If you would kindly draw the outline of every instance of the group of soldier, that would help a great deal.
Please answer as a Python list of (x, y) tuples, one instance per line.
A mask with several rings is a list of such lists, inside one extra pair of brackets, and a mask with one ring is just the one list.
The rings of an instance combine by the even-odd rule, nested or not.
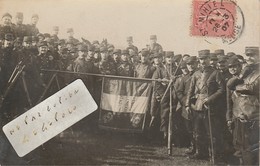
[[(0, 84), (2, 108), (1, 115), (1, 126), (22, 113), (21, 108), (29, 108), (38, 103), (43, 91), (47, 88), (53, 74), (42, 70), (56, 70), (80, 73), (89, 73), (159, 80), (154, 82), (151, 102), (149, 127), (153, 128), (157, 119), (160, 124), (159, 128), (165, 140), (168, 135), (169, 111), (175, 112), (173, 118), (181, 120), (191, 147), (186, 152), (193, 159), (208, 159), (210, 152), (217, 158), (222, 158), (233, 154), (241, 159), (241, 164), (258, 164), (259, 143), (259, 47), (245, 47), (245, 56), (238, 55), (232, 52), (225, 54), (223, 49), (212, 51), (206, 49), (198, 51), (198, 55), (194, 56), (177, 54), (172, 51), (164, 51), (161, 45), (157, 43), (157, 35), (150, 35), (150, 43), (147, 47), (140, 50), (133, 44), (133, 37), (127, 37), (127, 47), (123, 50), (115, 48), (105, 40), (100, 43), (96, 40), (91, 43), (82, 37), (82, 42), (73, 37), (74, 33), (72, 28), (67, 29), (68, 39), (59, 39), (59, 26), (53, 26), (53, 34), (40, 33), (37, 27), (37, 23), (39, 18), (37, 14), (32, 15), (31, 24), (27, 25), (23, 24), (23, 13), (18, 12), (15, 17), (15, 23), (12, 23), (12, 16), (6, 12), (2, 17), (2, 24), (0, 28)], [(99, 97), (100, 89), (96, 84), (97, 78), (89, 76), (62, 74), (59, 78), (60, 86), (65, 86), (77, 77), (83, 79), (91, 93)], [(22, 79), (15, 81), (13, 74), (15, 70), (20, 71)], [(13, 89), (5, 96), (6, 90), (12, 85)], [(169, 106), (170, 98), (173, 102), (171, 110)], [(172, 93), (167, 89), (169, 85)], [(57, 91), (54, 86), (53, 92)]]

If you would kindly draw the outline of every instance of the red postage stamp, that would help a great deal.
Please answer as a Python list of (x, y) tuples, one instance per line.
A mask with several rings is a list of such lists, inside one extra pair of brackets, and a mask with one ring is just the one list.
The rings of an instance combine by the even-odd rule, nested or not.
[(234, 31), (235, 31), (237, 10), (236, 4), (229, 0), (194, 0), (193, 3), (193, 13), (192, 18), (191, 35), (194, 36), (220, 37), (231, 38), (235, 36)]

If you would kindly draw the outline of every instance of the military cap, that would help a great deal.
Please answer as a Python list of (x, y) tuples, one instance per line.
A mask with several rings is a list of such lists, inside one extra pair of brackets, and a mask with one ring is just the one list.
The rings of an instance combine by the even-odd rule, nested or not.
[(115, 49), (113, 52), (113, 54), (121, 54), (121, 50), (119, 49)]
[(197, 62), (197, 57), (195, 56), (192, 56), (188, 57), (188, 59), (186, 61), (187, 64), (192, 64)]
[(88, 50), (87, 46), (83, 44), (79, 44), (77, 47), (78, 52), (79, 51), (84, 51), (82, 52), (88, 51)]
[(205, 49), (207, 50), (202, 50), (198, 51), (199, 56), (197, 57), (201, 58), (205, 58), (209, 57), (210, 53), (210, 50)]
[(52, 36), (48, 33), (45, 33), (43, 34), (45, 38), (50, 38)]
[(39, 34), (38, 32), (37, 37), (41, 37), (45, 38), (44, 34), (40, 33)]
[(48, 43), (49, 43), (53, 44), (54, 43), (54, 39), (50, 38), (48, 38), (44, 40)]
[(77, 52), (77, 48), (75, 47), (71, 47), (69, 51), (71, 53), (76, 53)]
[(259, 47), (245, 47), (245, 55), (248, 56), (255, 55), (259, 55)]
[(173, 59), (176, 63), (177, 62), (181, 60), (182, 59), (182, 55), (180, 54), (178, 54), (174, 56)]
[(129, 38), (128, 36), (126, 40), (129, 41), (133, 41), (133, 37), (131, 36), (129, 36)]
[(109, 47), (106, 49), (110, 52), (113, 52), (114, 51), (114, 47)]
[(95, 46), (94, 45), (90, 45), (88, 50), (94, 52), (95, 50)]
[(231, 58), (229, 58), (227, 62), (229, 67), (241, 64), (241, 62), (237, 59), (239, 58), (233, 57)]
[(15, 42), (23, 42), (23, 37), (17, 37), (15, 40)]
[(241, 63), (245, 63), (246, 62), (243, 56), (241, 55), (235, 55), (237, 56), (233, 56), (236, 57)]
[(99, 51), (100, 53), (100, 48), (96, 47), (95, 48), (94, 52), (98, 53)]
[(153, 39), (157, 39), (157, 36), (155, 35), (151, 35), (150, 37), (151, 41)]
[(218, 56), (219, 55), (225, 55), (224, 52), (224, 50), (222, 49), (217, 49), (217, 51), (216, 49), (214, 53)]
[(64, 45), (66, 43), (65, 39), (61, 39), (58, 41), (58, 45)]
[(224, 55), (220, 56), (219, 55), (218, 62), (219, 63), (224, 62), (228, 61), (227, 60), (226, 56), (222, 56)]
[(41, 41), (38, 43), (38, 47), (47, 46), (48, 46), (46, 41)]
[(115, 48), (114, 45), (110, 44), (109, 45), (108, 43), (107, 48)]
[(166, 51), (165, 54), (166, 57), (173, 57), (174, 56), (174, 52), (172, 51)]
[(182, 69), (187, 68), (187, 63), (184, 61), (183, 60), (180, 64), (180, 68)]
[(31, 36), (24, 36), (23, 41), (24, 42), (32, 42), (32, 40)]
[(186, 57), (190, 57), (190, 55), (189, 54), (185, 54), (184, 53), (183, 58)]
[(154, 53), (152, 57), (153, 58), (162, 58), (162, 54), (158, 53)]
[(106, 47), (101, 47), (100, 50), (100, 52), (107, 52), (108, 51)]
[(218, 59), (217, 55), (215, 54), (217, 53), (210, 53), (209, 56), (210, 56), (210, 60), (212, 60), (215, 61), (213, 60), (217, 61)]
[(235, 56), (235, 53), (233, 52), (228, 52), (227, 55), (229, 57)]
[(67, 33), (74, 32), (73, 28), (68, 28), (67, 31)]
[(129, 55), (129, 51), (127, 50), (122, 50), (121, 53), (123, 55)]
[(14, 37), (12, 33), (9, 33), (5, 34), (5, 35), (4, 39), (8, 41), (10, 41), (14, 40)]
[(2, 18), (7, 17), (13, 18), (11, 17), (13, 16), (9, 13), (4, 13), (2, 17)]
[(55, 31), (59, 31), (59, 27), (57, 26), (53, 26), (53, 30)]
[(68, 52), (68, 48), (65, 47), (61, 47), (59, 52), (63, 54), (64, 54)]
[(95, 40), (91, 43), (94, 45), (95, 44), (99, 44), (99, 41), (97, 40)]
[(33, 13), (32, 18), (39, 18), (38, 14), (34, 14)]
[(31, 39), (33, 41), (38, 41), (38, 37), (36, 36), (32, 36)]
[(148, 56), (149, 55), (149, 51), (146, 49), (144, 49), (140, 51), (142, 57), (143, 56)]
[(23, 18), (23, 13), (21, 12), (17, 12), (15, 17), (18, 18)]

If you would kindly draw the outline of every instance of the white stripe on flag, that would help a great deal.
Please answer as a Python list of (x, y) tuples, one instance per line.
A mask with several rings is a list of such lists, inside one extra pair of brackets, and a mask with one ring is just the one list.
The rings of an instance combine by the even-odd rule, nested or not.
[(135, 113), (145, 113), (146, 110), (148, 105), (149, 100), (149, 97), (139, 96), (127, 96), (117, 95), (104, 93), (102, 94), (101, 103), (101, 109), (108, 110), (115, 112)]

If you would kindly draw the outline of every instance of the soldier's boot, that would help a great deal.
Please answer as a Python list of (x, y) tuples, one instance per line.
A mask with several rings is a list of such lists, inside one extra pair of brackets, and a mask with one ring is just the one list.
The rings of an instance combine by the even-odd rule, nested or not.
[(196, 153), (196, 147), (195, 138), (194, 140), (193, 136), (191, 136), (191, 147), (184, 153), (187, 155), (192, 155)]
[(208, 160), (209, 156), (207, 151), (207, 147), (204, 147), (206, 146), (200, 143), (199, 144), (197, 140), (196, 142), (196, 153), (192, 154), (194, 155), (189, 156), (190, 159), (207, 160)]

